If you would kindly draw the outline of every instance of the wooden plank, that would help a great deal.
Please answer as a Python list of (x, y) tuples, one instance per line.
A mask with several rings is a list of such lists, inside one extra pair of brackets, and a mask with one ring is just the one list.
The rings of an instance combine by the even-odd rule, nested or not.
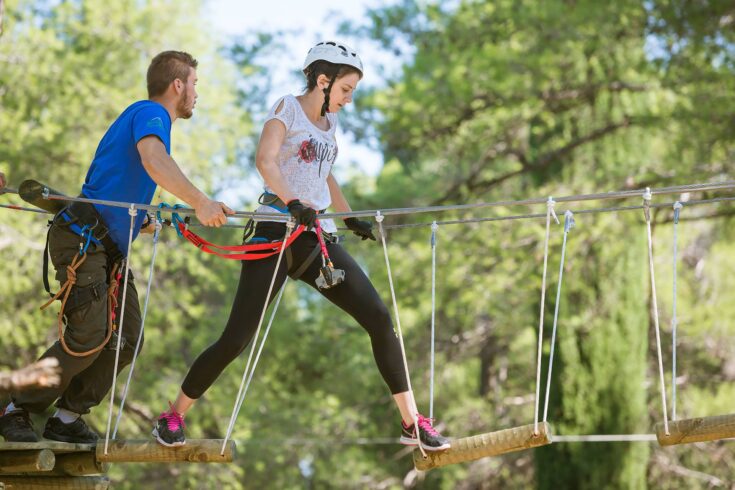
[(110, 464), (105, 462), (98, 461), (94, 452), (83, 452), (81, 453), (67, 453), (56, 456), (56, 463), (53, 470), (54, 474), (72, 476), (101, 475), (105, 473), (109, 470)]
[(94, 451), (95, 446), (90, 444), (77, 444), (44, 440), (44, 441), (32, 443), (26, 442), (0, 442), (0, 452), (5, 451), (35, 450), (48, 449), (57, 454), (61, 453), (91, 451)]
[(677, 420), (669, 422), (669, 434), (665, 434), (664, 424), (660, 423), (656, 425), (656, 434), (658, 441), (661, 446), (667, 446), (700, 442), (712, 441), (731, 438), (735, 438), (735, 414), (724, 415)]
[(100, 475), (106, 473), (109, 469), (111, 464), (97, 461), (95, 452), (85, 452), (81, 453), (67, 453), (56, 455), (56, 463), (50, 471), (40, 472), (35, 471), (19, 472), (13, 472), (14, 475), (21, 476), (77, 476)]
[(65, 490), (69, 489), (88, 490), (107, 490), (110, 484), (110, 480), (104, 477), (66, 477), (16, 476), (10, 477), (0, 476), (0, 485), (4, 485), (4, 490)]
[(187, 440), (186, 445), (178, 447), (166, 447), (151, 439), (145, 440), (130, 440), (110, 441), (107, 454), (104, 454), (104, 442), (97, 444), (96, 455), (98, 460), (104, 462), (128, 462), (132, 463), (163, 462), (217, 463), (229, 463), (233, 461), (235, 450), (235, 445), (234, 441), (229, 441), (224, 454), (219, 454), (224, 440), (202, 439)]
[(0, 474), (19, 473), (33, 471), (47, 471), (53, 469), (55, 462), (55, 455), (50, 449), (38, 449), (37, 450), (15, 451), (4, 451), (0, 453)]
[(534, 424), (458, 439), (451, 441), (451, 448), (444, 451), (428, 452), (425, 459), (419, 449), (414, 449), (414, 462), (416, 469), (425, 471), (436, 467), (470, 461), (478, 459), (541, 446), (551, 444), (550, 428), (546, 422), (538, 424), (539, 433), (534, 435)]

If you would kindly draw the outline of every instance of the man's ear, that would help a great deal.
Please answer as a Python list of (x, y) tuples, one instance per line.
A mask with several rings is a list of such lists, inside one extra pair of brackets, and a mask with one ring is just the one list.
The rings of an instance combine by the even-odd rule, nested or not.
[(179, 79), (178, 78), (173, 81), (174, 87), (176, 93), (179, 94), (183, 92), (184, 86), (183, 82)]

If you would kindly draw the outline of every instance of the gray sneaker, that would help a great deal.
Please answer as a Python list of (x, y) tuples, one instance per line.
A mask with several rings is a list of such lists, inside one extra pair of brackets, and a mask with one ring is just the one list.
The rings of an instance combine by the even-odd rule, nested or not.
[(152, 434), (161, 445), (169, 447), (177, 447), (185, 445), (186, 441), (184, 430), (184, 416), (178, 413), (171, 407), (169, 411), (161, 413), (152, 432)]
[(21, 409), (17, 409), (10, 412), (3, 411), (0, 417), (0, 435), (8, 442), (38, 442), (39, 438), (35, 432), (32, 425), (29, 414), (26, 410)]
[(43, 434), (44, 438), (57, 441), (64, 442), (82, 444), (95, 444), (99, 438), (98, 434), (91, 430), (84, 421), (80, 417), (68, 424), (63, 423), (58, 417), (52, 417), (47, 420)]
[(419, 431), (418, 438), (416, 432), (414, 424), (407, 426), (402, 422), (402, 434), (400, 438), (400, 442), (405, 445), (418, 445), (420, 439), (421, 447), (427, 451), (440, 451), (448, 449), (451, 447), (450, 441), (439, 433), (432, 425), (432, 420), (420, 414), (417, 415)]

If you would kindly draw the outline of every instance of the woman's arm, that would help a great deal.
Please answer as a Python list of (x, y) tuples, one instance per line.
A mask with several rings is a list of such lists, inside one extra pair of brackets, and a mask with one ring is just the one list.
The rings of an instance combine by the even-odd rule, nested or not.
[(348, 203), (342, 192), (340, 187), (338, 183), (330, 171), (327, 181), (332, 203), (332, 207), (334, 208), (335, 212), (341, 213), (342, 212), (350, 212), (351, 208)]
[(286, 182), (277, 164), (277, 155), (285, 139), (286, 133), (286, 129), (283, 123), (276, 119), (271, 119), (264, 125), (259, 142), (256, 157), (256, 167), (260, 173), (268, 187), (286, 204), (296, 198)]
[[(331, 172), (327, 180), (333, 207), (335, 211), (339, 213), (352, 211), (346, 199), (343, 194), (339, 185)], [(361, 221), (354, 217), (348, 217), (343, 220), (346, 226), (358, 236), (364, 240), (368, 239), (377, 240), (372, 232), (372, 223), (367, 221)]]

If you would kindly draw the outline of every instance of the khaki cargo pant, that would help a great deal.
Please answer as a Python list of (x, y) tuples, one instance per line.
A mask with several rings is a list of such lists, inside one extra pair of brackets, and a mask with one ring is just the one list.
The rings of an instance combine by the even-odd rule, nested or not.
[[(33, 389), (13, 394), (13, 403), (33, 413), (43, 412), (55, 401), (57, 406), (84, 415), (106, 397), (111, 387), (115, 360), (115, 341), (96, 353), (83, 357), (67, 355), (58, 339), (40, 358), (54, 357), (58, 359), (61, 370), (61, 383), (58, 387)], [(107, 296), (103, 294), (82, 306), (65, 311), (67, 323), (64, 338), (67, 345), (73, 352), (82, 352), (95, 348), (103, 342), (107, 331)], [(51, 260), (56, 270), (56, 278), (62, 285), (67, 279), (66, 269), (78, 252), (80, 237), (63, 226), (53, 224), (49, 232), (49, 249)], [(126, 346), (120, 351), (119, 370), (130, 364), (141, 328), (141, 317), (138, 296), (131, 273), (128, 280), (123, 326), (123, 338)], [(77, 269), (77, 281), (74, 288), (82, 288), (108, 282), (107, 255), (102, 245), (90, 244), (85, 262)], [(121, 301), (124, 283), (121, 279), (118, 295), (117, 322), (121, 317)]]

